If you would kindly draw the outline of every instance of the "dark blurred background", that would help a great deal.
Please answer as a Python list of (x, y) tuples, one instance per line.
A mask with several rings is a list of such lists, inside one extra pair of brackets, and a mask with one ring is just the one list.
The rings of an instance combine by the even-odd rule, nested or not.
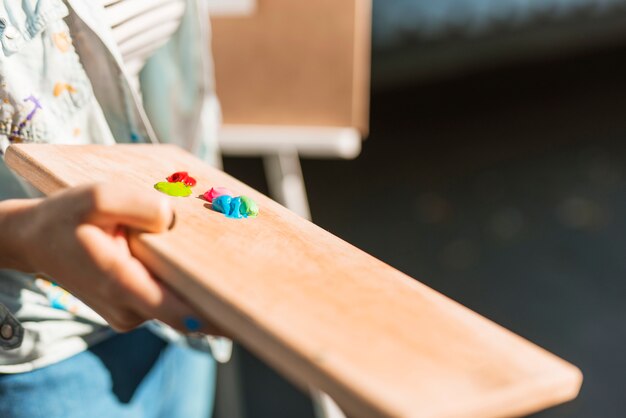
[[(575, 401), (535, 415), (543, 418), (626, 417), (626, 398), (623, 394), (626, 336), (626, 218), (626, 2), (617, 0), (374, 0), (371, 108), (371, 132), (357, 160), (304, 160), (303, 167), (314, 222), (450, 297), (579, 366), (586, 377), (579, 397)], [(239, 349), (244, 418), (314, 417), (309, 399), (246, 351)], [(227, 157), (224, 169), (255, 188), (267, 192), (261, 159)]]

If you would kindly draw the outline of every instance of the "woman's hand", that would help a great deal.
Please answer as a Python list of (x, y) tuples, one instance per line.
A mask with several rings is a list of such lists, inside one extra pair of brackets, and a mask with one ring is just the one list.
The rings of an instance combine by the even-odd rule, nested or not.
[(203, 321), (200, 329), (187, 329), (184, 324), (196, 324), (199, 315), (151, 274), (130, 252), (126, 236), (126, 227), (154, 233), (166, 231), (174, 220), (174, 214), (166, 197), (149, 191), (122, 188), (118, 185), (99, 184), (72, 189), (43, 199), (0, 201), (0, 268), (10, 268), (28, 272), (45, 273), (103, 317), (116, 331), (129, 331), (149, 319), (158, 319), (181, 331), (197, 331), (215, 335), (224, 335), (219, 329)]

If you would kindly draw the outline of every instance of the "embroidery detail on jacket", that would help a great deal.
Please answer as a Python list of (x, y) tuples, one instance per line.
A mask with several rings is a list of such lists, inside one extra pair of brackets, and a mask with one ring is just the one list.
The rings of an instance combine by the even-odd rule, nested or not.
[(70, 48), (71, 44), (71, 40), (69, 36), (66, 32), (58, 32), (52, 34), (52, 38), (53, 42), (57, 49), (61, 51), (63, 53), (67, 52)]
[[(28, 102), (32, 103), (32, 108), (23, 120), (16, 126), (13, 122), (15, 113), (15, 109), (8, 99), (4, 98), (0, 111), (0, 133), (8, 136), (10, 142), (14, 143), (29, 142), (35, 142), (35, 135), (31, 126), (30, 127), (32, 120), (39, 110), (43, 108), (40, 102), (33, 94), (24, 99), (24, 102)], [(21, 105), (19, 107), (20, 112), (27, 108)]]
[(34, 105), (34, 106), (31, 111), (27, 116), (26, 119), (27, 121), (31, 121), (34, 115), (36, 114), (37, 110), (42, 109), (42, 108), (41, 104), (37, 98), (32, 95), (23, 100), (26, 102), (27, 101), (31, 101)]
[(15, 111), (8, 98), (4, 98), (0, 107), (0, 131), (7, 136), (10, 136), (12, 129), (13, 122), (12, 122)]
[(58, 82), (54, 84), (53, 94), (55, 97), (59, 97), (64, 91), (68, 91), (70, 93), (75, 93), (77, 92), (76, 88), (75, 88), (70, 84), (68, 83)]
[(82, 310), (89, 309), (85, 304), (70, 293), (55, 283), (40, 278), (36, 278), (34, 284), (35, 282), (36, 287), (44, 293), (48, 299), (51, 307), (53, 308), (67, 311), (73, 314), (79, 314)]

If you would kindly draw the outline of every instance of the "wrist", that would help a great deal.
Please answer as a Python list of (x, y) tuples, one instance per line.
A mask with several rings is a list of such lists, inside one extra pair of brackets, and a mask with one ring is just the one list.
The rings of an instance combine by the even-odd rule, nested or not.
[(28, 250), (31, 246), (28, 231), (28, 220), (31, 216), (29, 214), (32, 210), (40, 201), (40, 199), (16, 199), (10, 200), (0, 201), (0, 268), (12, 269), (27, 272), (33, 269), (28, 260)]

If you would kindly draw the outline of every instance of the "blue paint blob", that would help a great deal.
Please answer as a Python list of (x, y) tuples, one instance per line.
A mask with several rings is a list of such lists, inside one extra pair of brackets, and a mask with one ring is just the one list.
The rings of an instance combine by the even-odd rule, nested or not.
[(213, 200), (212, 205), (213, 210), (223, 213), (227, 217), (237, 219), (243, 218), (241, 211), (242, 202), (240, 197), (234, 197), (226, 195), (223, 195), (218, 197)]
[(240, 211), (242, 203), (242, 202), (240, 197), (236, 197), (232, 199), (231, 204), (230, 213), (225, 216), (236, 219), (239, 219), (243, 217)]
[(232, 197), (227, 195), (223, 195), (216, 198), (212, 201), (212, 209), (216, 211), (224, 214), (228, 216), (230, 209), (231, 205)]
[(249, 206), (246, 202), (246, 197), (234, 197), (227, 195), (222, 195), (213, 199), (212, 204), (212, 209), (218, 212), (223, 213), (226, 217), (236, 219), (247, 218), (252, 213), (252, 216), (256, 216), (258, 209), (253, 213), (249, 210)]
[(186, 329), (191, 332), (195, 332), (201, 329), (201, 321), (198, 319), (192, 316), (188, 316), (184, 318), (183, 322)]

